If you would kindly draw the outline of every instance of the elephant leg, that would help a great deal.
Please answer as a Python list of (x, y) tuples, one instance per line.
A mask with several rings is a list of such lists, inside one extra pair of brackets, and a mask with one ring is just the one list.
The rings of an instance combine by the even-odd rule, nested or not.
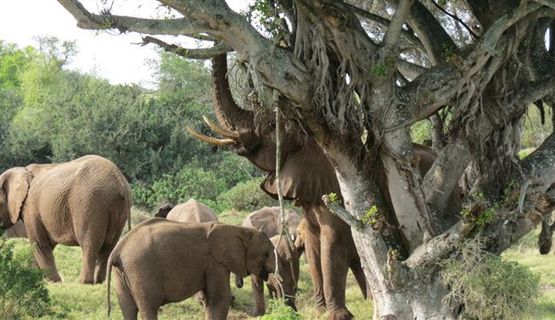
[(54, 246), (47, 244), (41, 244), (37, 243), (34, 250), (34, 254), (35, 260), (37, 265), (40, 269), (47, 270), (46, 277), (50, 280), (54, 282), (61, 282), (61, 278), (57, 270), (53, 253)]
[(319, 230), (311, 225), (303, 235), (305, 254), (308, 266), (308, 270), (313, 284), (313, 292), (316, 304), (319, 309), (326, 309), (326, 302), (323, 289), (323, 281), (320, 254), (320, 247)]
[(99, 250), (93, 247), (89, 247), (85, 246), (86, 247), (82, 247), (82, 254), (83, 264), (81, 270), (79, 281), (85, 284), (94, 284), (95, 274), (96, 261)]
[(251, 275), (251, 285), (254, 298), (255, 304), (254, 316), (260, 316), (264, 314), (265, 312), (264, 288), (264, 283), (262, 279), (254, 275)]
[(351, 264), (350, 268), (355, 278), (363, 296), (366, 300), (371, 295), (368, 284), (367, 284), (365, 275), (358, 254), (356, 254), (356, 255), (351, 262)]
[(30, 243), (34, 244), (34, 248), (33, 252), (36, 265), (39, 269), (46, 270), (46, 278), (54, 282), (61, 282), (61, 278), (57, 270), (53, 253), (56, 243), (52, 243), (44, 226), (38, 219), (31, 218), (25, 221), (25, 227)]
[(231, 302), (231, 294), (229, 280), (229, 272), (226, 270), (213, 270), (207, 278), (206, 289), (203, 291), (206, 299), (206, 320), (226, 320)]
[(104, 245), (101, 249), (97, 257), (96, 262), (95, 272), (94, 279), (94, 283), (99, 284), (99, 283), (103, 283), (106, 277), (107, 263), (109, 256), (115, 245)]
[(352, 254), (352, 248), (349, 243), (352, 239), (349, 226), (341, 221), (326, 210), (322, 210), (320, 217), (320, 223), (321, 262), (324, 292), (328, 314), (328, 319), (333, 320), (348, 320), (354, 318), (345, 305), (345, 297), (347, 273), (350, 266)]
[(119, 304), (124, 320), (137, 320), (138, 312), (139, 310), (130, 292), (128, 287), (122, 279), (122, 274), (118, 269), (114, 269), (115, 277), (114, 275), (116, 292)]

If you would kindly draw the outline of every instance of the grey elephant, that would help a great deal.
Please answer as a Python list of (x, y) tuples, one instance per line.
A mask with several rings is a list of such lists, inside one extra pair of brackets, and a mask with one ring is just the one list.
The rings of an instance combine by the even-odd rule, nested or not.
[(0, 221), (4, 228), (9, 228), (23, 220), (29, 241), (35, 245), (34, 256), (38, 267), (47, 271), (46, 276), (53, 281), (61, 281), (55, 265), (53, 250), (57, 244), (82, 247), (83, 264), (80, 275), (80, 283), (102, 283), (105, 278), (107, 261), (111, 251), (119, 239), (126, 221), (130, 217), (131, 192), (128, 182), (115, 164), (104, 158), (94, 155), (88, 155), (69, 162), (53, 164), (33, 164), (26, 167), (11, 168), (0, 175)]
[(174, 206), (170, 204), (166, 204), (160, 207), (155, 217), (166, 218), (174, 221), (188, 223), (197, 223), (218, 221), (217, 215), (211, 208), (200, 202), (194, 199), (189, 199), (187, 202)]
[[(297, 284), (299, 277), (299, 255), (295, 247), (284, 237), (277, 235), (271, 238), (272, 243), (276, 249), (279, 277), (274, 274), (270, 275), (267, 282), (268, 291), (271, 298), (275, 298), (284, 299), (286, 304), (295, 310), (297, 310), (295, 302), (295, 297), (297, 289)], [(255, 310), (254, 315), (259, 316), (265, 314), (264, 283), (260, 277), (251, 275), (251, 283), (255, 304)]]
[[(280, 227), (279, 223), (280, 207), (264, 207), (249, 214), (244, 220), (242, 226), (253, 228), (264, 232), (269, 238), (279, 234)], [(296, 231), (301, 219), (298, 213), (292, 209), (285, 209), (285, 221), (288, 227), (288, 233), (293, 237), (293, 241), (296, 235)]]
[[(206, 320), (226, 320), (231, 300), (229, 277), (231, 271), (244, 277), (251, 273), (267, 280), (269, 274), (275, 270), (275, 260), (272, 244), (266, 235), (259, 231), (243, 227), (214, 223), (186, 224), (159, 218), (153, 218), (138, 225), (119, 242), (110, 256), (108, 264), (108, 288), (110, 288), (110, 280), (111, 268), (114, 268), (115, 285), (119, 304), (125, 320), (136, 319), (139, 312), (144, 320), (157, 319), (158, 308), (165, 304), (186, 299), (201, 291), (206, 298)], [(108, 303), (110, 303), (110, 293), (108, 289)]]
[[(291, 242), (286, 238), (279, 239), (279, 231), (280, 227), (279, 223), (280, 207), (264, 207), (249, 214), (244, 220), (242, 226), (259, 230), (271, 238), (276, 250), (280, 279), (274, 276), (271, 276), (267, 284), (269, 292), (271, 296), (285, 299), (287, 305), (296, 310), (295, 299), (295, 295), (297, 288), (297, 282), (299, 275), (299, 256), (295, 247), (290, 245)], [(251, 281), (255, 303), (255, 317), (265, 313), (264, 289), (262, 280), (255, 276), (251, 276)], [(296, 229), (300, 221), (299, 215), (293, 209), (286, 209), (284, 213), (289, 235), (293, 236), (292, 242), (296, 234)], [(239, 277), (236, 277), (236, 286), (241, 287), (243, 282)]]
[(25, 228), (25, 226), (22, 220), (18, 220), (15, 224), (4, 231), (3, 236), (7, 237), (8, 238), (27, 238), (27, 234)]

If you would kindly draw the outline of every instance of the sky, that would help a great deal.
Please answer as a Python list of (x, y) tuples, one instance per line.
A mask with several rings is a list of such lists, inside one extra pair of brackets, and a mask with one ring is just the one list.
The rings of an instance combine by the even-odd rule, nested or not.
[[(21, 47), (29, 45), (37, 46), (36, 36), (54, 36), (62, 40), (77, 41), (78, 55), (69, 63), (68, 68), (95, 74), (110, 81), (114, 84), (137, 83), (145, 87), (155, 87), (156, 81), (153, 77), (153, 70), (147, 65), (146, 60), (157, 60), (158, 54), (154, 45), (141, 46), (136, 43), (141, 43), (141, 37), (138, 33), (120, 34), (114, 31), (102, 32), (79, 29), (74, 18), (55, 0), (0, 0), (0, 40), (16, 44)], [(157, 10), (157, 2), (145, 0), (115, 0), (112, 13), (129, 15), (138, 14), (145, 17)], [(103, 8), (102, 2), (112, 2), (100, 0), (84, 0), (83, 3), (88, 10), (97, 13), (99, 8)], [(234, 10), (240, 10), (246, 8), (248, 0), (227, 0)]]

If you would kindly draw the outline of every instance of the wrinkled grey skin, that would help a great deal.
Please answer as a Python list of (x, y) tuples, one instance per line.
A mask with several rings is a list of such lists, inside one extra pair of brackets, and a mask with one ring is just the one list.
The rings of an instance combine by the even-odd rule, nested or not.
[[(110, 256), (108, 264), (108, 288), (110, 288), (110, 280), (111, 268), (114, 268), (115, 285), (119, 303), (125, 320), (136, 319), (139, 312), (144, 320), (156, 320), (159, 307), (168, 303), (180, 301), (190, 297), (200, 291), (206, 298), (206, 320), (225, 320), (231, 303), (231, 294), (229, 281), (230, 271), (243, 276), (253, 274), (264, 279), (276, 268), (272, 242), (261, 231), (241, 227), (215, 223), (186, 224), (159, 218), (152, 218), (138, 225), (122, 239), (118, 243)], [(108, 289), (108, 306), (111, 294)]]

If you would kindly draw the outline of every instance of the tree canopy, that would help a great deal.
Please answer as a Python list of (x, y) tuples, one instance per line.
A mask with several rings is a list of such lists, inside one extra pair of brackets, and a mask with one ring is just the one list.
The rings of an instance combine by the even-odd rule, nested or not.
[[(161, 5), (171, 9), (174, 14), (166, 18), (147, 18), (112, 14), (108, 9), (95, 13), (88, 10), (78, 0), (57, 0), (76, 19), (80, 28), (144, 33), (144, 43), (154, 43), (169, 51), (193, 58), (206, 58), (234, 50), (237, 61), (247, 72), (243, 94), (256, 95), (259, 112), (272, 114), (275, 108), (291, 127), (297, 127), (320, 146), (333, 164), (342, 192), (341, 206), (331, 195), (325, 198), (332, 210), (350, 224), (374, 297), (376, 318), (399, 319), (455, 318), (457, 310), (441, 302), (449, 290), (438, 280), (437, 272), (442, 260), (456, 252), (466, 239), (484, 238), (484, 250), (498, 254), (540, 222), (552, 210), (554, 198), (552, 185), (555, 181), (555, 137), (552, 133), (539, 148), (524, 160), (518, 160), (522, 119), (532, 102), (542, 111), (553, 105), (555, 82), (555, 32), (555, 2), (550, 0), (468, 0), (464, 1), (386, 0), (371, 1), (279, 0), (256, 0), (248, 13), (236, 13), (222, 0), (159, 1)], [(426, 175), (417, 170), (419, 161), (410, 134), (411, 125), (428, 118), (432, 125), (432, 140), (438, 156)], [(158, 35), (185, 36), (214, 44), (211, 48), (183, 48), (159, 39)], [(465, 181), (463, 188), (465, 201), (459, 212), (453, 214), (452, 195), (458, 193), (461, 179)], [(392, 228), (401, 234), (401, 241), (388, 238)], [(383, 172), (387, 183), (380, 183), (377, 172)]]

